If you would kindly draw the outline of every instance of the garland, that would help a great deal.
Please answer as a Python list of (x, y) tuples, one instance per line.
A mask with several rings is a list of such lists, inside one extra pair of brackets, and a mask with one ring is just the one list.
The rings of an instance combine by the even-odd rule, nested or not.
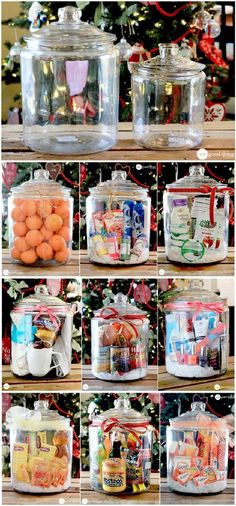
[[(189, 2), (179, 7), (174, 11), (171, 13), (164, 10), (161, 6), (159, 2), (155, 2), (156, 9), (157, 9), (159, 13), (166, 17), (167, 17), (171, 18), (176, 16), (178, 13), (192, 5), (193, 2)], [(149, 6), (151, 4), (152, 6), (153, 2), (149, 2)]]

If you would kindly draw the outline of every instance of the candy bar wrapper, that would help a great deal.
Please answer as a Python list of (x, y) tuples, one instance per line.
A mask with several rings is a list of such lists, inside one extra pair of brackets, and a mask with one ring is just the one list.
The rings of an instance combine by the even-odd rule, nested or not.
[(55, 325), (47, 315), (42, 315), (33, 321), (36, 328), (35, 337), (36, 337), (43, 342), (44, 346), (49, 347), (53, 346), (53, 345), (57, 339), (61, 329), (61, 326), (64, 322), (64, 317), (62, 320), (60, 317), (60, 322), (61, 324), (59, 328), (56, 328)]
[(109, 233), (115, 233), (118, 238), (121, 238), (123, 233), (124, 219), (123, 215), (123, 211), (119, 209), (114, 209), (116, 210), (111, 210), (107, 211), (103, 214), (103, 218), (106, 232)]
[(103, 214), (101, 211), (96, 211), (98, 212), (93, 213), (92, 217), (93, 223), (94, 231), (100, 234), (104, 231), (104, 227)]

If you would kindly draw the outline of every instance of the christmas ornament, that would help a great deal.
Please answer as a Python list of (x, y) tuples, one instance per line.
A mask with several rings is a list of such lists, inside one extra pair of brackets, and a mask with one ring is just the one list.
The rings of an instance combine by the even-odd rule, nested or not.
[(86, 179), (87, 175), (87, 169), (85, 164), (83, 163), (81, 163), (80, 166), (80, 184), (82, 185)]
[(128, 60), (132, 53), (132, 47), (127, 41), (123, 36), (118, 44), (116, 44), (116, 47), (119, 51), (120, 58), (120, 62)]
[(51, 178), (56, 181), (57, 178), (61, 171), (61, 164), (59, 163), (53, 164), (55, 163), (49, 162), (47, 163), (46, 164), (46, 169), (49, 173)]
[(226, 109), (223, 103), (212, 103), (211, 101), (207, 101), (205, 107), (205, 121), (223, 121), (225, 117), (226, 113)]
[(214, 45), (214, 39), (208, 35), (207, 34), (203, 34), (201, 39), (199, 42), (198, 47), (209, 60), (218, 66), (228, 69), (229, 65), (226, 63), (222, 57), (222, 51), (215, 46)]
[(29, 10), (28, 17), (29, 21), (31, 21), (30, 29), (31, 33), (37, 31), (46, 20), (47, 19), (46, 15), (42, 12), (43, 8), (41, 4), (38, 2), (33, 2)]
[(136, 302), (146, 304), (144, 303), (148, 303), (151, 299), (152, 295), (150, 288), (147, 285), (143, 284), (139, 284), (134, 288), (133, 295), (133, 296)]
[(143, 43), (138, 43), (137, 41), (132, 47), (132, 52), (130, 57), (129, 58), (128, 68), (131, 73), (133, 72), (137, 64), (147, 60), (151, 57), (151, 53), (147, 51), (144, 47)]
[(11, 186), (13, 183), (16, 177), (17, 173), (17, 165), (13, 162), (8, 162), (3, 164), (3, 171), (2, 180), (7, 189), (10, 190)]
[(205, 26), (204, 30), (207, 34), (210, 37), (214, 38), (218, 37), (221, 31), (221, 27), (220, 26), (215, 20), (216, 19), (211, 19), (207, 25)]
[(187, 39), (183, 39), (181, 42), (179, 52), (180, 56), (185, 57), (190, 59), (192, 54), (192, 48), (188, 45), (188, 41)]
[(207, 26), (211, 19), (211, 16), (209, 12), (204, 10), (204, 9), (199, 10), (201, 11), (196, 12), (193, 18), (193, 23), (192, 21), (193, 26), (197, 28), (197, 29), (204, 30), (206, 26)]
[(20, 61), (20, 54), (23, 48), (23, 46), (18, 41), (13, 44), (14, 45), (10, 48), (9, 55), (10, 57), (14, 62), (19, 63)]

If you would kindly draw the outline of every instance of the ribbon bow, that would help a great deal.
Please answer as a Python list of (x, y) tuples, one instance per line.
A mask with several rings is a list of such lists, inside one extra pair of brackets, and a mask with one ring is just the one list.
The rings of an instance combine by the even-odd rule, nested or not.
[[(139, 315), (141, 314), (136, 315), (128, 314), (121, 315), (116, 309), (112, 308), (103, 308), (98, 316), (99, 317), (101, 317), (106, 320), (113, 319), (115, 318), (129, 323), (134, 331), (137, 338), (138, 332), (136, 327), (142, 325), (143, 321), (146, 317), (145, 315)], [(136, 322), (135, 324), (131, 321), (135, 320)], [(106, 312), (109, 311), (109, 313)]]
[[(134, 429), (134, 423), (125, 422), (121, 422), (119, 419), (115, 418), (112, 417), (107, 420), (104, 420), (101, 425), (101, 427), (104, 433), (109, 433), (112, 429), (117, 428), (121, 429), (132, 434), (141, 447), (142, 446), (142, 442), (140, 438)], [(145, 432), (148, 426), (148, 422), (141, 422), (143, 423), (138, 422), (137, 425), (135, 424), (136, 429), (140, 432)]]
[(165, 306), (166, 309), (176, 309), (181, 310), (192, 309), (196, 310), (193, 319), (195, 319), (200, 312), (204, 310), (205, 311), (206, 310), (215, 312), (223, 314), (222, 313), (224, 312), (224, 308), (223, 303), (219, 302), (220, 303), (212, 303), (192, 302), (188, 301), (184, 302), (184, 301), (177, 304), (173, 303), (167, 303)]
[(35, 315), (35, 316), (33, 320), (34, 323), (39, 319), (41, 315), (46, 314), (48, 315), (51, 321), (55, 327), (56, 328), (56, 332), (60, 327), (60, 320), (52, 311), (52, 310), (45, 306), (38, 305), (34, 309), (39, 312)]

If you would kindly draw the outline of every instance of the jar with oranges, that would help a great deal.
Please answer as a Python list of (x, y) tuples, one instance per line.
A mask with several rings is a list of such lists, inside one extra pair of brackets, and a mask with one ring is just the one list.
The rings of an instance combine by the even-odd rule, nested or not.
[(73, 214), (73, 199), (70, 195), (70, 190), (62, 186), (58, 183), (49, 179), (49, 172), (40, 168), (34, 174), (34, 178), (13, 189), (10, 197), (8, 206), (9, 226), (9, 238), (10, 256), (13, 262), (19, 262), (26, 265), (56, 265), (67, 263), (70, 257), (72, 248)]

